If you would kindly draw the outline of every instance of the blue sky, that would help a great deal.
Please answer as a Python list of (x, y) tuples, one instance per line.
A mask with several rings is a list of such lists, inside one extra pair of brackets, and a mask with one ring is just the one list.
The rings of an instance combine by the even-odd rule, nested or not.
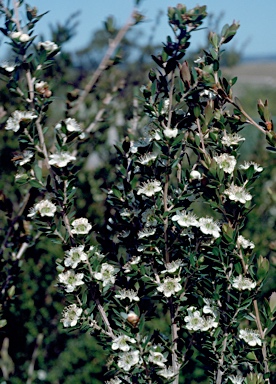
[[(276, 54), (276, 27), (275, 23), (276, 7), (276, 0), (209, 0), (197, 1), (187, 0), (182, 2), (190, 8), (196, 5), (207, 5), (207, 11), (215, 15), (219, 15), (224, 11), (224, 15), (221, 21), (221, 27), (226, 23), (230, 23), (234, 20), (239, 21), (241, 26), (234, 41), (238, 48), (242, 48), (246, 56), (255, 55), (261, 56), (271, 54)], [(121, 25), (128, 19), (134, 4), (134, 0), (28, 0), (28, 3), (37, 7), (40, 13), (50, 11), (38, 24), (37, 32), (44, 32), (45, 38), (50, 38), (48, 24), (54, 24), (59, 21), (61, 22), (65, 20), (75, 11), (80, 10), (78, 32), (77, 36), (69, 43), (66, 48), (71, 50), (84, 47), (88, 42), (94, 30), (101, 28), (106, 17), (113, 14), (118, 24)], [(164, 13), (155, 32), (155, 42), (160, 42), (165, 41), (167, 35), (170, 34), (170, 29), (167, 24), (166, 11), (168, 6), (175, 6), (181, 0), (143, 0), (139, 6), (139, 10), (146, 14), (147, 21), (140, 26), (146, 36), (148, 36), (153, 25), (158, 10), (162, 9)], [(204, 35), (200, 32), (197, 32), (193, 40), (194, 46), (200, 45)]]

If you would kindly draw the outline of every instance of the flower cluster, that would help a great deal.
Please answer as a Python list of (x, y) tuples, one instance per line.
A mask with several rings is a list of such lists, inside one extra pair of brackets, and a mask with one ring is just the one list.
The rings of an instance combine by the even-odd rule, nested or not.
[(28, 42), (31, 38), (28, 34), (24, 33), (21, 31), (13, 31), (15, 32), (11, 32), (9, 36), (10, 36), (10, 38), (14, 40), (19, 42), (24, 43)]
[(211, 313), (212, 316), (202, 316), (200, 312), (196, 307), (192, 306), (187, 309), (188, 313), (188, 315), (184, 317), (184, 321), (186, 322), (186, 328), (190, 330), (197, 331), (206, 331), (218, 327), (218, 323), (217, 318), (218, 314), (216, 310), (210, 307), (210, 305), (207, 305), (203, 307), (203, 312), (206, 313)]
[[(42, 41), (35, 45), (33, 27), (40, 18), (27, 12), (28, 25), (17, 19), (22, 1), (13, 1), (14, 10), (1, 13), (7, 20), (5, 33), (16, 56), (12, 62), (5, 62), (0, 65), (1, 72), (8, 80), (8, 88), (20, 95), (20, 110), (15, 110), (5, 123), (5, 130), (19, 133), (19, 150), (14, 155), (14, 164), (21, 167), (16, 177), (19, 183), (28, 182), (31, 188), (37, 188), (41, 200), (29, 211), (28, 218), (37, 217), (32, 226), (38, 229), (37, 233), (48, 235), (63, 247), (64, 259), (61, 266), (59, 258), (57, 283), (67, 297), (68, 305), (64, 308), (60, 321), (65, 328), (75, 327), (90, 328), (111, 355), (108, 364), (110, 375), (119, 375), (105, 383), (113, 384), (139, 382), (143, 383), (177, 381), (183, 362), (180, 355), (203, 340), (206, 347), (206, 366), (214, 368), (211, 380), (218, 382), (227, 381), (238, 384), (247, 380), (239, 374), (246, 371), (245, 356), (242, 346), (246, 343), (251, 347), (269, 346), (262, 339), (266, 328), (257, 324), (260, 333), (251, 329), (241, 329), (235, 335), (236, 326), (248, 320), (255, 295), (253, 291), (261, 281), (263, 259), (258, 262), (257, 279), (250, 251), (255, 245), (239, 234), (243, 228), (252, 198), (250, 194), (252, 183), (263, 169), (259, 164), (249, 161), (237, 167), (238, 150), (245, 139), (237, 134), (250, 119), (232, 98), (232, 85), (235, 81), (221, 77), (220, 62), (221, 46), (233, 37), (237, 23), (224, 27), (219, 37), (214, 33), (209, 33), (209, 42), (213, 48), (197, 61), (195, 66), (183, 59), (191, 32), (199, 27), (205, 15), (205, 6), (188, 11), (181, 3), (168, 9), (169, 20), (177, 42), (168, 37), (162, 54), (153, 57), (158, 69), (152, 69), (149, 76), (151, 84), (141, 88), (146, 116), (137, 116), (128, 126), (128, 135), (123, 144), (115, 147), (118, 152), (117, 176), (114, 187), (107, 197), (107, 225), (93, 236), (91, 222), (76, 213), (77, 155), (80, 144), (85, 144), (83, 153), (87, 152), (88, 135), (106, 114), (106, 106), (113, 108), (113, 94), (102, 100), (105, 90), (99, 90), (97, 82), (89, 89), (90, 81), (83, 91), (75, 90), (68, 93), (66, 111), (51, 127), (47, 112), (57, 85), (44, 72), (61, 48), (53, 41)], [(18, 236), (17, 223), (13, 224), (12, 231), (7, 231), (6, 244), (12, 244), (21, 239), (34, 236)], [(259, 102), (268, 136), (272, 142), (276, 140), (269, 128), (267, 105)], [(148, 327), (150, 316), (165, 317), (164, 335), (155, 324)], [(22, 247), (11, 255), (15, 261), (21, 257)], [(259, 363), (264, 348), (259, 348), (258, 357), (249, 367)], [(110, 60), (99, 68), (99, 74), (112, 64)], [(91, 114), (87, 112), (94, 97), (96, 102)], [(136, 126), (142, 124), (145, 117), (150, 119), (147, 127)], [(259, 316), (255, 307), (256, 319), (261, 322), (265, 312)], [(100, 237), (101, 253), (95, 243)], [(234, 112), (226, 108), (229, 103), (234, 107)], [(141, 128), (143, 133), (141, 139), (136, 136)], [(52, 135), (44, 137), (47, 128)], [(234, 356), (237, 350), (241, 350), (241, 356)], [(202, 297), (204, 291), (209, 299)]]
[(211, 235), (216, 238), (220, 237), (220, 232), (221, 230), (217, 222), (215, 221), (210, 217), (206, 217), (198, 219), (198, 217), (192, 213), (184, 211), (180, 212), (178, 211), (176, 215), (172, 216), (172, 220), (177, 222), (180, 226), (185, 227), (193, 227), (191, 226), (198, 227), (201, 231), (201, 232), (207, 235)]

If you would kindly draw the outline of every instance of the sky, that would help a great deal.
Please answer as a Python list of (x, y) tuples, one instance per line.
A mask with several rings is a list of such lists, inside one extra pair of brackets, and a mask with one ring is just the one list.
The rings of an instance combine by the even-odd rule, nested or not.
[[(207, 0), (197, 1), (187, 0), (182, 2), (188, 7), (191, 8), (197, 5), (207, 5), (207, 12), (216, 16), (223, 14), (220, 25), (220, 29), (226, 23), (231, 24), (234, 20), (240, 22), (241, 25), (235, 38), (233, 43), (238, 49), (243, 51), (244, 56), (259, 56), (276, 55), (276, 25), (275, 21), (276, 9), (276, 0)], [(85, 47), (88, 43), (94, 31), (102, 27), (104, 21), (110, 15), (114, 16), (118, 26), (123, 25), (128, 19), (134, 7), (135, 0), (28, 0), (27, 3), (37, 7), (40, 13), (50, 11), (47, 15), (44, 16), (38, 24), (36, 31), (44, 34), (45, 39), (50, 38), (49, 27), (49, 23), (54, 25), (58, 22), (63, 22), (73, 13), (78, 10), (82, 11), (78, 17), (79, 23), (77, 30), (77, 34), (66, 46), (66, 50), (75, 50)], [(160, 43), (166, 40), (166, 36), (172, 33), (167, 23), (167, 18), (166, 14), (168, 6), (175, 6), (182, 0), (141, 0), (138, 8), (146, 17), (146, 21), (139, 26), (139, 31), (143, 31), (145, 38), (150, 35), (157, 14), (159, 10), (163, 10), (163, 14), (154, 33), (154, 43)], [(204, 32), (195, 32), (192, 42), (195, 49), (200, 45), (204, 38)]]

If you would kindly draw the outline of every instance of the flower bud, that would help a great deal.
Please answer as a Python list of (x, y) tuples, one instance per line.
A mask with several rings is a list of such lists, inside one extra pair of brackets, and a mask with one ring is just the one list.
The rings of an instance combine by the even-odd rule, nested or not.
[(139, 321), (140, 320), (138, 315), (137, 315), (133, 312), (129, 312), (129, 314), (127, 316), (127, 321), (134, 327), (136, 327), (138, 325)]

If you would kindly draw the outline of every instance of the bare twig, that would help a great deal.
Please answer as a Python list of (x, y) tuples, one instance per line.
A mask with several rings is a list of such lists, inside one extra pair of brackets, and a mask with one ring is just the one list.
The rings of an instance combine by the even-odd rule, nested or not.
[(221, 353), (219, 361), (219, 363), (216, 380), (216, 384), (221, 384), (222, 380), (222, 375), (223, 377), (224, 372), (222, 368), (223, 368), (224, 360), (224, 352), (226, 351), (227, 341), (228, 334), (227, 333), (224, 335), (224, 339), (223, 341)]
[(266, 135), (266, 133), (265, 129), (255, 122), (246, 112), (241, 106), (234, 102), (235, 101), (228, 97), (225, 99), (231, 104), (237, 108), (247, 119), (247, 121), (246, 122), (254, 126), (264, 134)]
[(21, 28), (19, 20), (18, 7), (19, 5), (17, 0), (13, 0), (14, 15), (15, 17), (11, 20), (16, 24), (17, 28), (17, 31), (20, 32), (21, 30)]
[[(97, 308), (108, 330), (109, 331), (105, 333), (113, 339), (115, 339), (115, 336), (109, 322), (108, 318), (104, 309), (100, 303), (98, 299), (93, 300), (95, 301)], [(88, 267), (89, 271), (91, 277), (94, 278), (94, 274), (90, 264), (88, 259), (86, 262), (86, 263)]]
[(39, 333), (36, 340), (36, 344), (33, 352), (32, 357), (28, 370), (28, 378), (26, 384), (31, 384), (33, 381), (33, 376), (35, 365), (36, 360), (38, 356), (39, 349), (42, 343), (43, 339), (43, 334)]
[(205, 154), (206, 152), (205, 146), (204, 142), (204, 139), (200, 124), (199, 118), (197, 118), (196, 121), (197, 126), (199, 134), (201, 144), (202, 148), (202, 150)]
[(78, 99), (74, 107), (71, 109), (70, 114), (73, 115), (77, 112), (79, 108), (82, 104), (89, 93), (100, 77), (102, 73), (106, 68), (111, 57), (129, 29), (134, 25), (133, 19), (135, 12), (133, 11), (129, 21), (121, 28), (115, 38), (111, 41), (108, 49), (100, 64), (87, 83), (81, 95)]
[[(266, 347), (266, 343), (264, 339), (265, 335), (264, 331), (263, 330), (260, 318), (259, 310), (257, 300), (254, 300), (253, 303), (256, 317), (255, 318), (257, 327), (260, 334), (260, 336), (262, 340), (262, 353), (264, 362), (264, 366), (265, 374), (269, 373), (270, 372), (268, 364), (267, 352)], [(266, 379), (266, 383), (270, 383), (269, 379)]]
[(115, 339), (115, 336), (111, 327), (105, 311), (101, 304), (100, 303), (98, 299), (96, 299), (95, 302), (97, 306), (98, 311), (99, 311), (102, 318), (108, 330), (108, 335), (113, 339)]

